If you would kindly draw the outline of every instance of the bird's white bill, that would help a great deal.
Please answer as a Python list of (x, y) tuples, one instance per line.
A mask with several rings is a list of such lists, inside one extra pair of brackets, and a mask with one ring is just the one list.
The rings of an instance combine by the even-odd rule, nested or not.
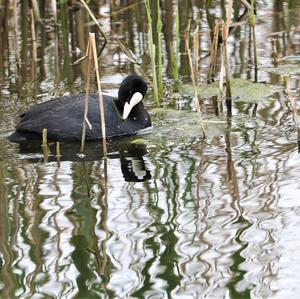
[(127, 101), (124, 106), (123, 114), (122, 118), (125, 120), (127, 119), (133, 107), (139, 103), (143, 99), (143, 95), (139, 92), (137, 92), (133, 94), (132, 99), (131, 97), (129, 104)]

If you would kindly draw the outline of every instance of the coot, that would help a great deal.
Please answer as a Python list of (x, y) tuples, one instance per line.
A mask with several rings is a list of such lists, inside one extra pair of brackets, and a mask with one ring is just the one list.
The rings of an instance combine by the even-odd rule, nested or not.
[[(65, 140), (74, 141), (81, 139), (84, 107), (84, 94), (77, 95), (65, 96), (58, 98), (36, 105), (20, 116), (21, 120), (15, 131), (9, 139), (16, 142), (31, 139), (41, 139), (43, 128), (47, 128), (48, 139), (61, 141)], [(147, 85), (143, 79), (136, 75), (130, 75), (123, 80), (120, 86), (118, 93), (118, 99), (107, 95), (103, 96), (104, 102), (106, 129), (107, 138), (128, 135), (134, 135), (140, 130), (151, 126), (151, 122), (150, 117), (144, 106), (142, 100), (147, 92)], [(88, 119), (90, 123), (91, 127), (87, 127), (86, 134), (86, 140), (94, 140), (102, 138), (98, 98), (98, 94), (91, 94), (89, 97)]]

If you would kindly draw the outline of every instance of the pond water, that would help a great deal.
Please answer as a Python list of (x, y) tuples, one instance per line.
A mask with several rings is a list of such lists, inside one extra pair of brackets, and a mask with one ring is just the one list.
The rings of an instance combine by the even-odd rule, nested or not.
[[(153, 123), (152, 130), (141, 135), (109, 141), (107, 164), (103, 158), (101, 144), (86, 143), (85, 157), (78, 156), (80, 144), (61, 143), (61, 161), (57, 161), (55, 145), (50, 143), (46, 157), (39, 142), (18, 144), (11, 143), (6, 139), (18, 122), (17, 115), (32, 105), (65, 94), (84, 92), (86, 62), (76, 65), (71, 64), (85, 53), (88, 31), (98, 31), (84, 9), (74, 1), (58, 4), (58, 20), (56, 26), (51, 3), (40, 1), (40, 15), (43, 25), (36, 21), (37, 59), (34, 60), (29, 1), (18, 2), (16, 29), (12, 9), (7, 0), (1, 2), (0, 17), (2, 27), (0, 34), (0, 298), (297, 298), (300, 294), (300, 202), (298, 196), (300, 189), (300, 158), (298, 152), (296, 127), (280, 71), (272, 66), (272, 38), (277, 37), (278, 57), (291, 57), (293, 70), (297, 70), (300, 47), (300, 1), (257, 1), (256, 37), (259, 65), (258, 80), (279, 91), (265, 98), (256, 97), (253, 101), (233, 100), (233, 117), (226, 118), (226, 109), (216, 116), (212, 98), (200, 98), (207, 138), (203, 138), (199, 121), (190, 96), (182, 89), (174, 93), (171, 49), (175, 42), (175, 1), (161, 1), (163, 29), (163, 58), (165, 93), (162, 108), (155, 108), (150, 89), (146, 101)], [(100, 20), (109, 39), (100, 57), (103, 90), (116, 94), (119, 83), (129, 72), (143, 75), (151, 86), (151, 68), (149, 55), (147, 19), (143, 1), (91, 1), (91, 9)], [(189, 26), (192, 32), (198, 23), (200, 30), (200, 58), (198, 84), (205, 83), (208, 72), (211, 30), (208, 24), (224, 12), (224, 1), (215, 1), (210, 8), (205, 1), (179, 1), (180, 48), (179, 82), (191, 85), (184, 38)], [(254, 70), (251, 34), (247, 18), (238, 19), (245, 9), (241, 6), (234, 10), (235, 24), (229, 38), (229, 56), (232, 77), (254, 80)], [(295, 99), (299, 98), (299, 78), (297, 72), (284, 70), (290, 78), (291, 93)], [(118, 45), (118, 40), (132, 50), (140, 64), (131, 63)], [(153, 0), (152, 11), (155, 25), (156, 5)], [(97, 33), (99, 50), (104, 39)]]

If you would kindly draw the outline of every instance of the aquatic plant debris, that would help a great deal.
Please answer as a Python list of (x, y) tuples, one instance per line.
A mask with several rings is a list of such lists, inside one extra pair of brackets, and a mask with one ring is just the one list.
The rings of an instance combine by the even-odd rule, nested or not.
[[(285, 88), (282, 86), (277, 86), (269, 84), (261, 83), (254, 83), (249, 80), (237, 78), (232, 79), (232, 96), (235, 100), (244, 102), (255, 103), (262, 101), (270, 97), (276, 93), (283, 90)], [(219, 95), (219, 80), (210, 84), (197, 85), (197, 90), (200, 98), (208, 98)], [(181, 91), (189, 95), (193, 96), (193, 85), (186, 84), (181, 86)]]
[(271, 66), (261, 67), (260, 70), (270, 73), (280, 75), (286, 77), (300, 77), (300, 56), (298, 55), (289, 55), (291, 56), (287, 56), (281, 57), (278, 61), (278, 65), (274, 66)]
[(300, 77), (300, 65), (292, 64), (282, 64), (275, 67), (265, 67), (261, 68), (261, 70), (266, 72), (283, 76), (291, 77), (292, 76)]
[[(152, 134), (146, 135), (143, 137), (146, 139), (156, 139), (163, 138), (167, 139), (171, 142), (182, 142), (184, 143), (192, 139), (199, 138), (203, 137), (199, 121), (198, 115), (194, 111), (186, 110), (177, 110), (168, 108), (164, 108), (154, 108), (150, 110), (151, 118), (153, 123), (153, 127)], [(223, 135), (226, 128), (226, 120), (219, 117), (214, 116), (210, 116), (203, 120), (205, 124), (207, 131), (207, 136), (218, 136)]]

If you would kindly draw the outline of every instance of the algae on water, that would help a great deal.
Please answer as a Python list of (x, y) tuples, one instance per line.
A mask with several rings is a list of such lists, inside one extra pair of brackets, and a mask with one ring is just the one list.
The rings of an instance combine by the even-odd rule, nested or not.
[[(270, 97), (279, 91), (283, 90), (283, 86), (277, 86), (269, 84), (261, 83), (254, 83), (249, 80), (242, 79), (236, 78), (238, 79), (232, 79), (231, 83), (232, 93), (232, 97), (236, 100), (244, 102), (255, 103), (262, 101)], [(219, 80), (210, 84), (198, 85), (197, 89), (199, 97), (206, 98), (212, 97), (214, 96), (218, 96), (220, 92), (219, 87)], [(182, 86), (182, 92), (186, 93), (193, 96), (193, 87), (187, 84)]]

